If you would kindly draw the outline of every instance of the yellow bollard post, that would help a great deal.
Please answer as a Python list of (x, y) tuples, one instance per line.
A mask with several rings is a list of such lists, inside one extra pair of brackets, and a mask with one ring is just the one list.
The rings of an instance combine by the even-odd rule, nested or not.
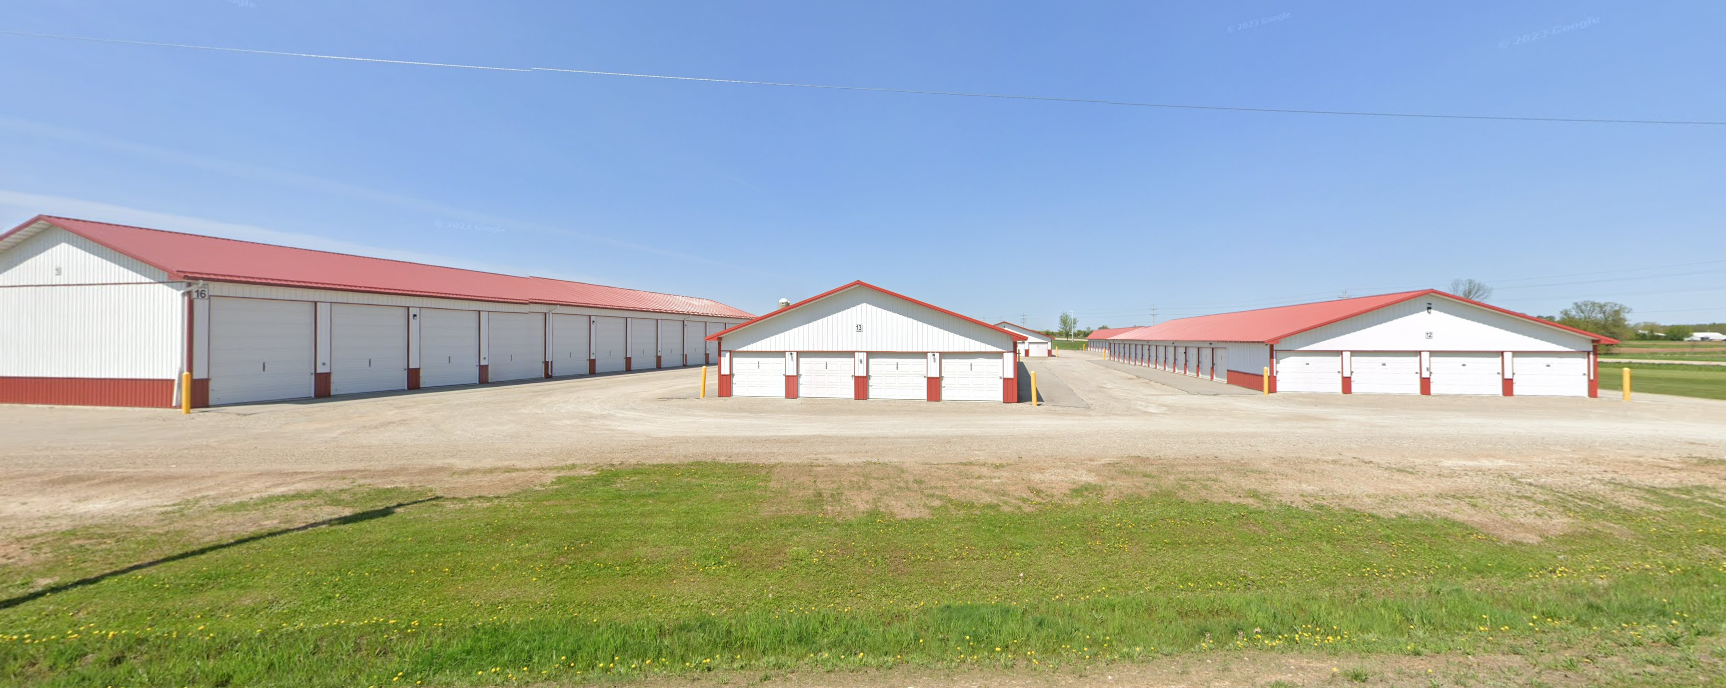
[(190, 414), (191, 410), (191, 401), (190, 396), (192, 384), (192, 375), (189, 371), (183, 374), (181, 382), (181, 406), (182, 414)]
[(1632, 375), (1631, 370), (1627, 367), (1622, 369), (1622, 393), (1623, 401), (1631, 401), (1632, 395)]
[(704, 365), (702, 368), (702, 373), (700, 398), (704, 400), (707, 387), (707, 371), (708, 367)]
[(1031, 374), (1031, 400), (1034, 407), (1038, 406), (1038, 388), (1036, 372), (1032, 371)]
[(1268, 395), (1270, 386), (1269, 369), (1268, 367), (1263, 367), (1262, 379), (1263, 395)]

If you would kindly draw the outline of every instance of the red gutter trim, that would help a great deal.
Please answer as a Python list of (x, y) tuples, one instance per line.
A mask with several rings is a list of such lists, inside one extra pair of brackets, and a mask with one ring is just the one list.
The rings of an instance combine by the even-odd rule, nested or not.
[(711, 341), (737, 330), (750, 326), (846, 290), (857, 287), (863, 287), (942, 313), (958, 318), (1010, 336), (1013, 341), (1028, 341), (1027, 337), (931, 304), (858, 280), (815, 296), (811, 297), (764, 315), (759, 316), (707, 337), (705, 339)]

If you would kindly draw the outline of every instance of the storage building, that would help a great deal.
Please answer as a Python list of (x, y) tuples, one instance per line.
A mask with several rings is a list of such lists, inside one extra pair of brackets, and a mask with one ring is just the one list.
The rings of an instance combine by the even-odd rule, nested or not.
[(1130, 327), (1124, 328), (1108, 328), (1093, 330), (1087, 337), (1087, 350), (1098, 352), (1107, 352), (1109, 348), (1109, 340), (1116, 335), (1136, 328)]
[(719, 396), (796, 397), (830, 398), (1017, 402), (1017, 345), (1025, 336), (859, 281), (777, 310), (708, 337), (719, 346)]
[(534, 277), (520, 277), (40, 215), (0, 237), (0, 402), (159, 407), (179, 405), (182, 373), (190, 370), (193, 407), (705, 364), (718, 359), (706, 336), (749, 318), (750, 314), (711, 300)]
[(1598, 396), (1597, 346), (1615, 344), (1617, 340), (1431, 289), (1181, 319), (1109, 334), (1102, 340), (1110, 359), (1256, 389), (1267, 385), (1271, 391), (1355, 394)]
[(1053, 355), (1052, 339), (1044, 334), (1030, 329), (1004, 321), (996, 324), (999, 328), (1011, 331), (1025, 336), (1026, 340), (1018, 343), (1018, 351), (1021, 357), (1048, 357)]

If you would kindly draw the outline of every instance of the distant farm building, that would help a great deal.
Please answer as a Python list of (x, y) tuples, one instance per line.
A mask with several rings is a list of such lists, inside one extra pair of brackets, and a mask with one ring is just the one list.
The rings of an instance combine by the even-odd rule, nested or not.
[(1048, 336), (1028, 328), (1004, 321), (996, 324), (997, 327), (1023, 335), (1028, 339), (1018, 344), (1018, 351), (1021, 357), (1047, 357), (1052, 356), (1052, 339)]

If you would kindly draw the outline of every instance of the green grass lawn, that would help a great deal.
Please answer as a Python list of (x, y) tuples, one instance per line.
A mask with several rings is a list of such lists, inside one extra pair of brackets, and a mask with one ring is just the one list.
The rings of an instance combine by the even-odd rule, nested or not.
[(1678, 395), (1714, 399), (1726, 399), (1726, 366), (1701, 366), (1618, 363), (1603, 359), (1600, 363), (1599, 375), (1600, 389), (1618, 392), (1622, 389), (1622, 368), (1632, 369), (1632, 392)]
[[(791, 504), (763, 466), (701, 464), (608, 470), (505, 497), (433, 500), (392, 509), (365, 510), (418, 497), (398, 490), (281, 497), (223, 513), (336, 500), (363, 515), (326, 526), (197, 551), (197, 519), (140, 534), (118, 526), (61, 533), (36, 544), (48, 557), (0, 572), (0, 684), (54, 686), (157, 685), (277, 686), (484, 685), (720, 672), (749, 677), (794, 670), (971, 666), (1030, 671), (1181, 655), (1242, 652), (1374, 655), (1517, 652), (1590, 659), (1659, 651), (1667, 678), (1638, 683), (1697, 684), (1719, 674), (1726, 621), (1726, 516), (1721, 495), (1673, 490), (1638, 493), (1647, 509), (1633, 512), (1578, 499), (1567, 509), (1579, 527), (1540, 544), (1506, 543), (1446, 519), (1381, 517), (1348, 510), (1191, 501), (1169, 494), (1108, 501), (1085, 489), (1015, 510), (957, 505), (920, 519), (820, 516), (822, 503)], [(69, 582), (190, 549), (186, 556), (38, 597), (43, 578)]]
[(1623, 359), (1672, 360), (1726, 362), (1726, 352), (1715, 350), (1708, 350), (1704, 352), (1669, 352), (1665, 351), (1649, 352), (1616, 353), (1602, 354), (1601, 360)]
[(1664, 360), (1726, 361), (1726, 343), (1718, 342), (1679, 342), (1631, 340), (1613, 348), (1610, 352), (1602, 354), (1602, 359), (1622, 358)]
[(1056, 340), (1052, 343), (1057, 350), (1083, 350), (1088, 348), (1088, 342), (1083, 340), (1076, 341)]

